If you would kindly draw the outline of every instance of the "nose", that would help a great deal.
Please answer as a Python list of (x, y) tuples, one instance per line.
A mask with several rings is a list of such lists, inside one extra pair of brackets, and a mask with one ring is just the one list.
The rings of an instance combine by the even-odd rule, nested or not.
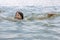
[(19, 16), (14, 17), (17, 19), (21, 19), (21, 17)]

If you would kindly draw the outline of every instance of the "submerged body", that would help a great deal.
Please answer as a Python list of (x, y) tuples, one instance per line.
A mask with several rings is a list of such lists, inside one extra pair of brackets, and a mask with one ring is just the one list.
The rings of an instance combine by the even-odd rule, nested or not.
[(42, 17), (40, 17), (38, 18), (43, 20), (46, 19), (53, 19), (60, 16), (60, 14), (56, 13), (48, 13)]
[(47, 14), (43, 14), (37, 15), (32, 15), (32, 17), (28, 17), (27, 19), (29, 20), (33, 19), (31, 20), (41, 20), (52, 19), (58, 16), (60, 16), (60, 14), (48, 13)]
[(37, 18), (41, 20), (48, 19), (54, 18), (58, 15), (57, 14), (49, 13), (47, 14), (39, 17)]

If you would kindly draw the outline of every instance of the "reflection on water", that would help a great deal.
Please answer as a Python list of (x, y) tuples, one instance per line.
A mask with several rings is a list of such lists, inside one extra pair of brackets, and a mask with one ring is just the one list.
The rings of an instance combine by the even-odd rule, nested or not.
[[(34, 6), (30, 7), (28, 6), (28, 7), (22, 7), (21, 9), (20, 7), (4, 7), (4, 10), (3, 10), (3, 7), (0, 7), (1, 9), (0, 11), (2, 11), (2, 12), (0, 12), (0, 40), (60, 40), (60, 12), (57, 11), (60, 11), (59, 7), (56, 7), (57, 10), (54, 9), (54, 6), (51, 7), (42, 7), (42, 8), (39, 8), (39, 7), (34, 7)], [(18, 11), (22, 11), (24, 13), (24, 16), (25, 17), (24, 20), (16, 20), (16, 19), (14, 19), (15, 12), (18, 10)], [(46, 13), (45, 12), (49, 12), (49, 11), (52, 12), (52, 11), (55, 11), (56, 12), (56, 14), (59, 14), (58, 15), (51, 18), (43, 18), (43, 20), (42, 19), (38, 19), (40, 17), (42, 18), (42, 17), (46, 17)], [(43, 13), (44, 12), (44, 13)], [(32, 14), (33, 13), (33, 14)]]

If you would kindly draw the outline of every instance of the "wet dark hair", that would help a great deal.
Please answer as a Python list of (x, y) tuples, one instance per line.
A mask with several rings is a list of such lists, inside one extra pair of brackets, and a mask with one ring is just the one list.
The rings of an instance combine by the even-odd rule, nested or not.
[(23, 13), (21, 12), (15, 12), (18, 13), (21, 15), (22, 19), (24, 19)]

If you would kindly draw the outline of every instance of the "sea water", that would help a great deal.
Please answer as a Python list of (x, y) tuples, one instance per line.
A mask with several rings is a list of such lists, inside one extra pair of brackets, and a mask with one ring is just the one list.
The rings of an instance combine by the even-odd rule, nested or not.
[[(22, 7), (16, 6), (17, 7), (13, 6), (1, 6), (0, 9), (0, 40), (60, 40), (60, 16), (53, 17), (55, 18), (53, 19), (42, 19), (44, 20), (37, 19), (37, 20), (33, 17), (37, 16), (35, 17), (42, 15), (44, 15), (50, 12), (54, 12), (55, 14), (55, 11), (57, 15), (57, 13), (60, 14), (60, 6), (50, 6), (46, 7), (34, 6), (26, 6)], [(24, 15), (24, 19), (19, 21), (12, 18), (16, 17), (15, 16), (15, 14), (17, 11), (21, 11)], [(28, 18), (29, 18), (29, 19), (28, 20)]]

